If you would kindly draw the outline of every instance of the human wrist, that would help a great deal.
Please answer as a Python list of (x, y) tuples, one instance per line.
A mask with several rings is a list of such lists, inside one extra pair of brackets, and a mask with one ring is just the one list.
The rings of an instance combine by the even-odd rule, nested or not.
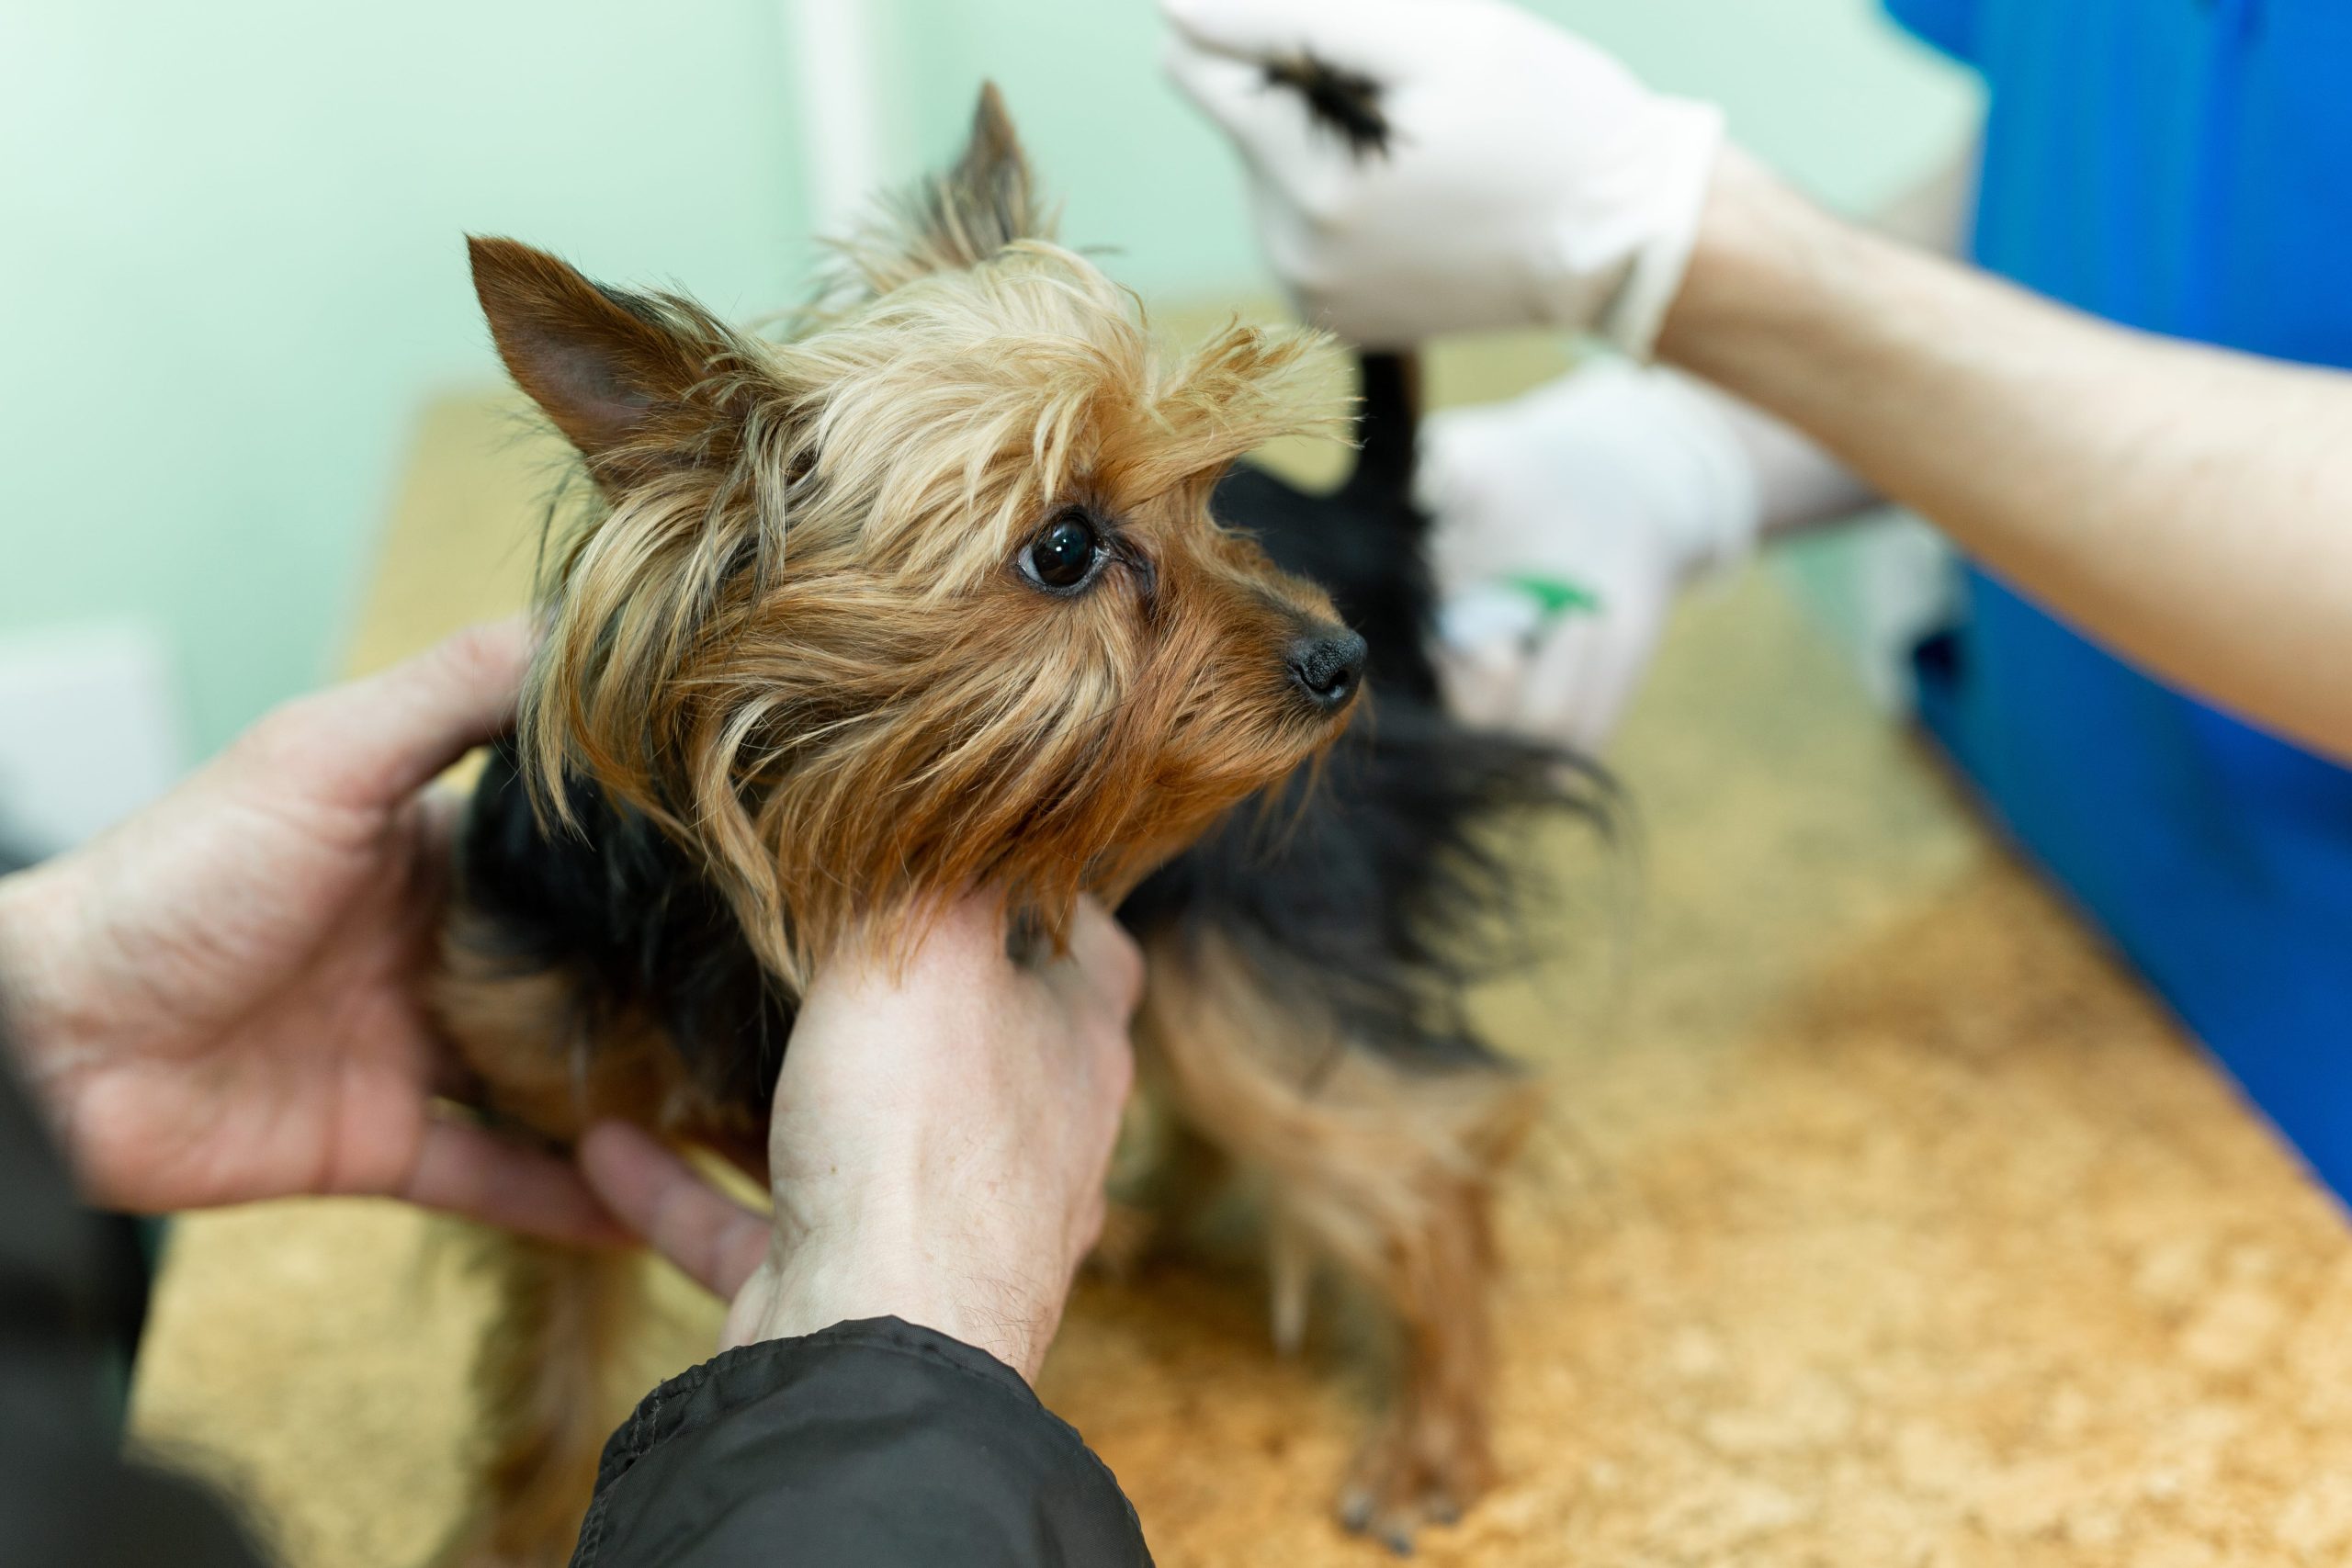
[(762, 1340), (804, 1337), (841, 1322), (888, 1316), (922, 1326), (982, 1349), (1033, 1381), (1059, 1319), (1063, 1292), (1035, 1289), (1032, 1281), (1054, 1269), (1023, 1267), (1024, 1259), (999, 1257), (966, 1226), (936, 1224), (937, 1211), (888, 1193), (865, 1196), (820, 1219), (797, 1216), (783, 1208), (768, 1257), (738, 1293), (722, 1331), (722, 1348)]
[[(1717, 167), (1727, 151), (1723, 110), (1711, 103), (1661, 96), (1651, 100), (1647, 123), (1638, 140), (1641, 150), (1639, 166), (1621, 171), (1624, 177), (1658, 193), (1643, 217), (1649, 231), (1630, 243), (1623, 278), (1592, 318), (1589, 330), (1621, 352), (1645, 362), (1657, 353), (1659, 335), (1692, 265), (1715, 182)], [(1556, 236), (1563, 253), (1573, 256), (1585, 239), (1573, 231)], [(1569, 220), (1580, 227), (1589, 215), (1576, 211)], [(1570, 318), (1560, 324), (1574, 327), (1583, 323)]]
[(721, 1337), (721, 1349), (768, 1340), (807, 1337), (843, 1322), (891, 1316), (978, 1348), (1014, 1369), (1025, 1381), (1034, 1382), (1059, 1313), (1040, 1323), (1032, 1313), (1003, 1311), (1002, 1292), (987, 1292), (997, 1308), (991, 1311), (974, 1293), (956, 1291), (921, 1259), (894, 1260), (865, 1255), (812, 1256), (798, 1248), (786, 1263), (764, 1265), (745, 1286), (731, 1307)]
[(1823, 303), (1822, 294), (1836, 288), (1838, 226), (1743, 151), (1727, 146), (1713, 169), (1680, 286), (1665, 313), (1656, 345), (1659, 358), (1740, 393), (1747, 366), (1758, 349), (1783, 353)]
[(1753, 160), (1734, 153), (1720, 167), (1689, 276), (1660, 336), (1660, 355), (1730, 397), (1725, 407), (1758, 475), (1767, 531), (1848, 514), (1887, 492), (1888, 476), (1871, 461), (1870, 430), (1891, 433), (1890, 412), (1911, 405), (1919, 374), (1951, 355), (1982, 355), (1985, 324), (1952, 301), (1959, 268), (1835, 218), (1787, 186)]

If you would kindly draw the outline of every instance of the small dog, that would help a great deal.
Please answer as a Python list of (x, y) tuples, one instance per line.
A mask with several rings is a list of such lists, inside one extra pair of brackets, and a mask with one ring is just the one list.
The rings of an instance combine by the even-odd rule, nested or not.
[[(1462, 1007), (1515, 882), (1484, 836), (1503, 815), (1587, 801), (1555, 755), (1450, 723), (1425, 649), (1433, 597), (1410, 493), (1414, 409), (1406, 363), (1367, 360), (1357, 468), (1335, 494), (1312, 496), (1233, 460), (1275, 435), (1317, 425), (1304, 376), (1317, 336), (1234, 325), (1183, 358), (1163, 358), (1129, 297), (1053, 238), (1013, 130), (987, 90), (960, 163), (845, 245), (843, 276), (779, 342), (734, 332), (686, 299), (616, 292), (515, 242), (472, 242), (476, 287), (506, 367), (584, 460), (593, 510), (551, 554), (541, 604), (547, 629), (514, 741), (497, 750), (471, 803), (439, 1007), (499, 1114), (562, 1144), (597, 1117), (621, 1116), (724, 1149), (756, 1149), (803, 980), (854, 930), (905, 933), (928, 894), (976, 885), (1001, 890), (1018, 947), (1053, 943), (1083, 891), (1113, 902), (1148, 951), (1148, 984), (1136, 1034), (1147, 1084), (1191, 1149), (1262, 1177), (1271, 1194), (1278, 1337), (1296, 1341), (1316, 1258), (1372, 1290), (1403, 1330), (1397, 1399), (1346, 1487), (1343, 1517), (1402, 1547), (1421, 1517), (1447, 1518), (1487, 1484), (1489, 1185), (1527, 1122), (1526, 1086), (1475, 1037)], [(504, 1314), (481, 1363), (493, 1450), (478, 1553), (504, 1563), (560, 1562), (569, 1552), (615, 1410), (602, 1377), (629, 1329), (633, 1261), (503, 1241)], [(1349, 729), (1369, 683), (1379, 712)]]

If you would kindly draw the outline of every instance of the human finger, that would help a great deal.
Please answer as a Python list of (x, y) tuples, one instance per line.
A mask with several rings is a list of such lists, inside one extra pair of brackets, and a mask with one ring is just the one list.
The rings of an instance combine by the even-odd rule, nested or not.
[(519, 617), (472, 626), (382, 672), (298, 700), (266, 719), (254, 733), (266, 767), (277, 774), (293, 769), (306, 792), (334, 807), (387, 807), (405, 799), (468, 750), (511, 727), (536, 640), (527, 619)]
[(548, 1153), (523, 1146), (475, 1124), (435, 1117), (427, 1122), (412, 1168), (387, 1195), (547, 1240), (586, 1246), (622, 1246), (633, 1237), (571, 1168)]
[(637, 1126), (609, 1121), (591, 1127), (578, 1145), (577, 1158), (587, 1185), (620, 1222), (658, 1253), (719, 1297), (731, 1299), (768, 1253), (773, 1235), (773, 1219), (749, 1209), (717, 1190), (677, 1154)]
[(471, 790), (435, 784), (416, 796), (418, 840), (424, 852), (444, 860), (457, 842), (473, 802)]
[(1558, 617), (1542, 637), (1529, 660), (1519, 694), (1516, 717), (1519, 727), (1555, 741), (1588, 749), (1597, 741), (1593, 724), (1591, 677), (1600, 661), (1601, 649), (1611, 633), (1608, 610), (1598, 612), (1572, 612)]
[(1597, 755), (1618, 729), (1655, 652), (1662, 625), (1661, 611), (1647, 604), (1621, 606), (1612, 635), (1598, 639), (1581, 666), (1578, 688), (1569, 706), (1576, 716), (1575, 727), (1563, 738), (1587, 755)]
[(1131, 1018), (1141, 998), (1145, 971), (1143, 953), (1129, 933), (1098, 900), (1090, 896), (1081, 899), (1074, 911), (1069, 936), (1069, 960), (1086, 982), (1092, 995), (1122, 1022)]
[(1197, 48), (1180, 37), (1170, 37), (1163, 47), (1160, 65), (1172, 85), (1250, 154), (1273, 151), (1267, 144), (1270, 139), (1304, 143), (1307, 114), (1292, 95), (1271, 91), (1264, 65)]

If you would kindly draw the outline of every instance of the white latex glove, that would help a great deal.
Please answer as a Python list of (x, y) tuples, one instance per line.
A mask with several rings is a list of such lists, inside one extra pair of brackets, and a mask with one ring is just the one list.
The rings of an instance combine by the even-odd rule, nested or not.
[[(1598, 332), (1627, 353), (1645, 357), (1683, 277), (1723, 133), (1717, 108), (1652, 94), (1607, 54), (1501, 0), (1159, 0), (1175, 30), (1165, 61), (1174, 82), (1233, 137), (1251, 173), (1261, 241), (1308, 320), (1365, 346), (1406, 346), (1442, 332), (1536, 325)], [(1267, 67), (1307, 59), (1378, 83), (1380, 109), (1393, 130), (1385, 152), (1357, 153), (1345, 138), (1312, 119), (1299, 91), (1269, 84)]]
[(1442, 594), (1440, 666), (1449, 705), (1463, 719), (1598, 753), (1639, 684), (1677, 595), (1687, 583), (1745, 558), (1758, 538), (1763, 503), (1751, 452), (1714, 395), (1678, 374), (1605, 360), (1507, 402), (1437, 413), (1423, 429), (1418, 497), (1436, 520), (1431, 552)]

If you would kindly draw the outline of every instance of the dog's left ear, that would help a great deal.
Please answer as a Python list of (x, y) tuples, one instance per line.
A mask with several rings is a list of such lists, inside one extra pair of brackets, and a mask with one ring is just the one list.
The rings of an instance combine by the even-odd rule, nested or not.
[(596, 284), (557, 257), (510, 239), (468, 238), (475, 288), (502, 358), (515, 380), (582, 454), (599, 481), (725, 457), (763, 383), (753, 351), (723, 324), (684, 299), (630, 294)]
[(878, 295), (925, 275), (980, 265), (1019, 239), (1052, 239), (1057, 220), (1039, 197), (1024, 153), (996, 86), (984, 84), (965, 149), (955, 164), (885, 207), (885, 214), (842, 247), (872, 291)]

